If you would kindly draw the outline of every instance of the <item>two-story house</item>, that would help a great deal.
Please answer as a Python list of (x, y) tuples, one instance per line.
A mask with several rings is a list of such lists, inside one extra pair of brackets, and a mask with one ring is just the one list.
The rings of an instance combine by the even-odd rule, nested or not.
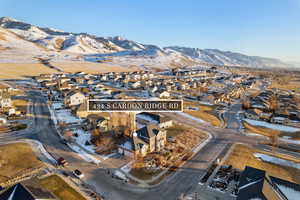
[(64, 99), (64, 103), (67, 107), (79, 105), (85, 102), (86, 98), (84, 94), (80, 92), (72, 91), (71, 92), (67, 94), (67, 95)]

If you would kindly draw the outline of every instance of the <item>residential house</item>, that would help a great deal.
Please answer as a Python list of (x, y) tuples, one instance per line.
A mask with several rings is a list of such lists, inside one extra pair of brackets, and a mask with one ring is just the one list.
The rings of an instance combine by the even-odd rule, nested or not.
[(12, 102), (10, 94), (7, 92), (1, 92), (0, 95), (0, 107), (3, 108), (7, 108), (12, 107)]
[(104, 117), (99, 114), (91, 114), (87, 116), (88, 125), (87, 126), (88, 129), (97, 129), (101, 131), (102, 132), (108, 131), (109, 127), (109, 119), (108, 119)]
[(70, 90), (72, 88), (71, 83), (72, 82), (62, 82), (64, 83), (59, 83), (58, 85), (58, 89), (62, 91), (63, 90)]
[(131, 86), (132, 86), (132, 88), (136, 89), (141, 87), (141, 82), (140, 81), (136, 81), (138, 82), (134, 82)]
[(167, 91), (162, 91), (157, 94), (159, 94), (159, 98), (169, 98), (170, 97), (170, 93)]
[(20, 183), (18, 183), (5, 189), (1, 191), (0, 192), (0, 199), (3, 200), (58, 200), (58, 199), (53, 193), (46, 189), (42, 187), (38, 181), (32, 181), (35, 179), (30, 179), (29, 181), (25, 181)]
[(242, 173), (239, 180), (237, 199), (238, 200), (262, 199), (271, 200), (282, 200), (297, 199), (296, 196), (299, 197), (300, 193), (300, 185), (295, 183), (284, 180), (270, 175), (265, 171), (258, 169), (252, 167), (246, 166), (245, 170)]
[(72, 91), (65, 97), (64, 102), (64, 104), (69, 107), (72, 106), (80, 105), (81, 104), (85, 102), (86, 98), (84, 94), (80, 92)]
[(133, 133), (131, 138), (127, 138), (123, 143), (119, 145), (118, 152), (125, 155), (132, 157), (143, 157), (147, 155), (148, 153), (157, 151), (161, 151), (164, 147), (166, 143), (167, 139), (166, 138), (166, 131), (161, 129), (160, 127), (154, 124), (150, 124), (140, 129)]
[(164, 129), (169, 128), (173, 126), (173, 121), (169, 117), (163, 116), (159, 114), (155, 113), (143, 112), (136, 115), (136, 119), (137, 123), (140, 123), (140, 125), (152, 123), (150, 124), (156, 124), (162, 129)]
[(158, 126), (154, 124), (150, 124), (136, 131), (136, 136), (145, 142), (149, 145), (149, 152), (160, 151), (164, 146), (166, 142), (166, 131), (162, 129)]

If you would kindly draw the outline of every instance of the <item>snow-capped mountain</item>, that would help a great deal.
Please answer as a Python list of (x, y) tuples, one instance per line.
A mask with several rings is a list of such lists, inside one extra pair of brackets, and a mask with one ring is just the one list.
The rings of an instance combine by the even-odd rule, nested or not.
[[(98, 61), (108, 60), (113, 63), (125, 66), (154, 67), (164, 68), (169, 67), (185, 66), (197, 64), (208, 64), (234, 66), (263, 67), (290, 67), (290, 65), (277, 59), (259, 57), (255, 56), (249, 56), (237, 53), (226, 51), (222, 51), (215, 49), (203, 49), (173, 46), (162, 48), (155, 45), (144, 44), (131, 40), (120, 37), (101, 37), (85, 33), (73, 33), (51, 28), (44, 28), (27, 23), (8, 17), (2, 17), (0, 20), (0, 34), (7, 35), (7, 39), (1, 41), (0, 36), (0, 50), (2, 55), (4, 55), (2, 52), (11, 54), (21, 52), (33, 58), (44, 56), (49, 58), (53, 61), (62, 59), (93, 61), (100, 62)], [(12, 57), (16, 61), (16, 57)], [(2, 61), (0, 56), (0, 63)]]
[(292, 67), (288, 64), (283, 62), (278, 59), (260, 57), (256, 56), (248, 56), (243, 54), (231, 52), (229, 51), (223, 51), (216, 49), (203, 49), (183, 47), (174, 46), (172, 47), (167, 47), (164, 49), (171, 49), (175, 51), (179, 52), (185, 55), (200, 61), (210, 63), (217, 65), (233, 66), (237, 66), (260, 67)]

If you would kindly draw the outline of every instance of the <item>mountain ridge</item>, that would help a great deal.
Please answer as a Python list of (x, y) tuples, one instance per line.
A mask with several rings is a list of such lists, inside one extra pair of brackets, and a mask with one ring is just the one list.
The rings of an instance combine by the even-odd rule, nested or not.
[[(161, 47), (151, 44), (144, 44), (118, 36), (110, 37), (103, 37), (85, 33), (77, 33), (67, 32), (47, 27), (40, 27), (8, 17), (0, 17), (0, 27), (10, 31), (27, 41), (43, 47), (46, 53), (42, 52), (43, 56), (50, 57), (51, 60), (67, 58), (73, 59), (78, 58), (88, 61), (92, 61), (107, 60), (108, 56), (113, 63), (124, 65), (134, 64), (139, 66), (160, 67), (164, 68), (174, 66), (194, 65), (198, 63), (206, 63), (210, 65), (235, 66), (240, 66), (260, 68), (273, 67), (280, 67), (282, 68), (293, 67), (292, 64), (283, 62), (278, 59), (255, 56), (251, 56), (229, 51), (222, 51), (218, 49), (203, 49), (177, 46)], [(5, 45), (3, 40), (1, 46)], [(24, 48), (24, 51), (29, 51), (28, 49)]]

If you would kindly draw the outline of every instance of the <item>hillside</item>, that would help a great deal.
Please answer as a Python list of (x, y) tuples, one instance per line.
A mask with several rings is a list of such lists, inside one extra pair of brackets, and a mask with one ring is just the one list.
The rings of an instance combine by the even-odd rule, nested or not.
[(37, 26), (8, 17), (2, 17), (0, 20), (0, 63), (26, 63), (37, 62), (38, 58), (49, 59), (50, 62), (94, 62), (103, 63), (114, 66), (116, 65), (124, 67), (138, 67), (142, 69), (159, 68), (166, 68), (199, 65), (199, 64), (206, 65), (244, 66), (257, 68), (276, 67), (292, 67), (292, 64), (285, 63), (277, 59), (254, 56), (249, 56), (237, 53), (215, 49), (204, 49), (183, 47), (175, 46), (162, 48), (158, 46), (150, 44), (144, 44), (131, 40), (120, 37), (102, 37), (93, 35), (86, 33), (72, 33), (46, 27), (46, 28)]

